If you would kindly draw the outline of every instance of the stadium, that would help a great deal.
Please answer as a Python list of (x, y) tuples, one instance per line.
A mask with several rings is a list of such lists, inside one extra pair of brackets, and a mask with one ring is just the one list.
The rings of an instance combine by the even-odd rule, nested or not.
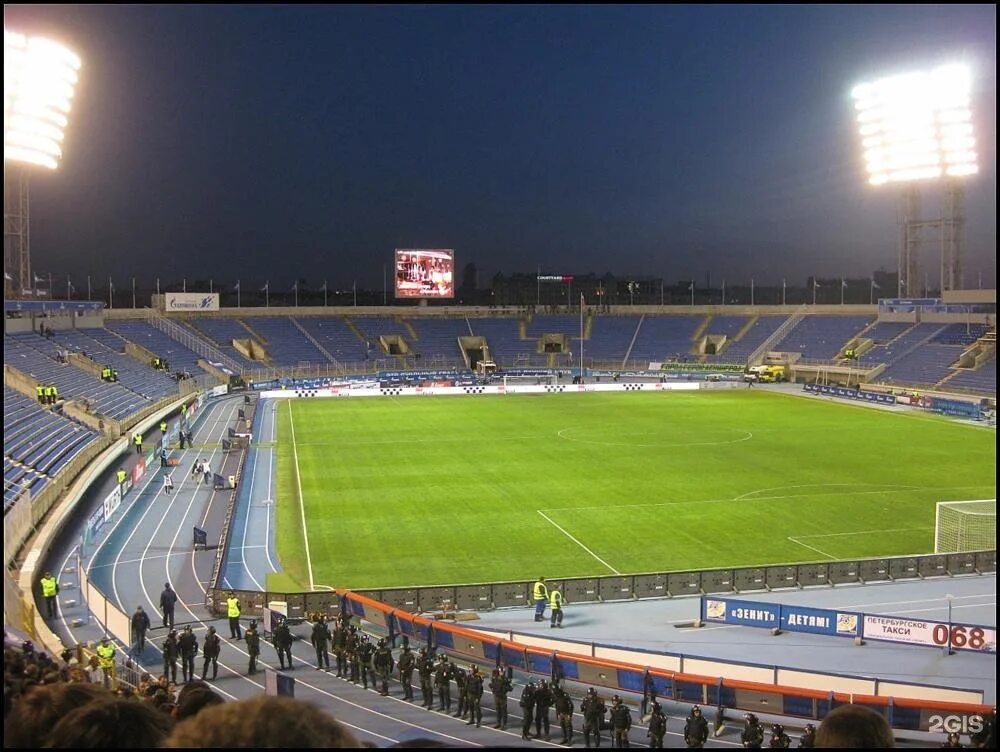
[[(28, 238), (28, 181), (50, 152), (14, 129), (14, 104), (5, 109), (5, 325), (4, 461), (5, 649), (51, 656), (41, 664), (64, 681), (80, 681), (94, 656), (94, 682), (138, 696), (166, 669), (163, 642), (175, 621), (203, 640), (212, 626), (223, 642), (214, 690), (228, 704), (260, 695), (293, 696), (328, 710), (359, 742), (373, 747), (420, 741), (450, 746), (549, 745), (549, 731), (518, 734), (524, 714), (516, 702), (529, 682), (549, 681), (580, 705), (590, 688), (631, 708), (630, 744), (650, 747), (654, 700), (664, 707), (667, 746), (681, 746), (692, 705), (704, 708), (712, 731), (706, 746), (740, 746), (746, 713), (795, 733), (843, 706), (863, 706), (883, 718), (901, 746), (936, 746), (953, 731), (975, 743), (996, 700), (996, 311), (995, 290), (962, 286), (961, 181), (975, 171), (963, 162), (945, 176), (872, 171), (871, 183), (947, 184), (954, 202), (931, 223), (911, 200), (896, 272), (740, 286), (638, 275), (498, 274), (487, 289), (459, 276), (461, 248), (387, 248), (381, 290), (227, 285), (203, 280), (152, 286), (78, 288), (33, 273)], [(378, 694), (379, 669), (362, 648), (343, 650), (345, 663), (363, 664), (364, 688), (338, 669), (326, 672), (311, 639), (324, 620), (400, 658), (412, 645), (461, 667), (443, 682), (458, 699), (473, 666), (486, 675), (482, 723), (419, 707), (397, 671)], [(941, 277), (920, 296), (907, 296), (905, 280), (919, 278), (919, 233), (940, 229)], [(510, 727), (496, 723), (489, 679), (498, 673), (511, 681)], [(262, 633), (256, 665), (233, 619)], [(160, 625), (164, 583), (177, 594), (175, 612)], [(6, 30), (5, 60), (32, 46)], [(135, 634), (136, 605), (150, 614), (149, 636)], [(80, 60), (64, 49), (57, 54), (59, 70), (80, 68)], [(566, 603), (558, 622), (548, 597), (557, 589)], [(287, 670), (276, 634), (291, 631)], [(103, 637), (118, 649), (108, 660)]]

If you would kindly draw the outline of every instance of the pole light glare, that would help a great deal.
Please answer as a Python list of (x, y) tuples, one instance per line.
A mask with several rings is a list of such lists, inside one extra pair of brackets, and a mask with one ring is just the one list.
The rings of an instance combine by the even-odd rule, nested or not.
[(81, 62), (75, 54), (53, 41), (37, 37), (29, 37), (5, 30), (4, 69), (4, 160), (30, 164), (55, 169), (62, 155), (62, 143)]
[(927, 71), (902, 74), (858, 85), (852, 91), (869, 179), (871, 185), (973, 175), (978, 172), (971, 108), (971, 72), (966, 65), (950, 64)]

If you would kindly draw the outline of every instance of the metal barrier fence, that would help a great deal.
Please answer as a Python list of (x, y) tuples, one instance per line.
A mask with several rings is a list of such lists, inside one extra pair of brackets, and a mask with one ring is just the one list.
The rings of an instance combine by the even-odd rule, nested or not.
[[(745, 592), (857, 583), (880, 582), (996, 572), (996, 550), (975, 552), (908, 556), (860, 560), (767, 566), (748, 568), (730, 568), (584, 578), (558, 578), (567, 603), (581, 603)], [(394, 609), (416, 614), (445, 610), (488, 610), (511, 607), (528, 607), (531, 603), (533, 580), (508, 582), (357, 590), (358, 594), (372, 598)], [(258, 616), (269, 602), (286, 602), (289, 617), (301, 617), (317, 612), (332, 616), (338, 613), (339, 605), (335, 593), (325, 591), (303, 593), (235, 591), (244, 607), (242, 613)], [(212, 587), (206, 603), (218, 613), (224, 609), (227, 591)]]

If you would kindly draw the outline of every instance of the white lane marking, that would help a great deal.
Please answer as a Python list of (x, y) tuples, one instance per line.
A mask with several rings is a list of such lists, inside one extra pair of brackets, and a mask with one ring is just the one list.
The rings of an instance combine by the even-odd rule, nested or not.
[(597, 555), (585, 545), (546, 515), (542, 510), (536, 510), (543, 518), (569, 538), (595, 559), (610, 570), (616, 575), (620, 575), (621, 573)]
[[(561, 429), (555, 433), (558, 437), (571, 442), (602, 446), (649, 447), (684, 447), (728, 445), (747, 441), (753, 439), (753, 434), (748, 431), (740, 431), (736, 429), (724, 429), (734, 431), (744, 434), (741, 438), (731, 440), (714, 442), (690, 442), (672, 443), (656, 442), (652, 444), (632, 442), (615, 442), (593, 441), (571, 437), (563, 434), (574, 429), (570, 428)], [(626, 436), (630, 435), (639, 436), (655, 436), (655, 433), (638, 433), (636, 434), (618, 434)]]
[(315, 590), (315, 585), (310, 552), (304, 506), (304, 499), (301, 484), (301, 476), (299, 469), (293, 417), (292, 412), (292, 403), (290, 399), (287, 403), (289, 412), (290, 423), (293, 454), (293, 463), (295, 470), (298, 493), (303, 536), (307, 561), (307, 568), (309, 580), (309, 590)]
[(796, 544), (811, 550), (831, 560), (836, 561), (837, 557), (823, 551), (810, 545), (803, 543), (794, 537), (788, 536), (787, 539), (792, 542)]

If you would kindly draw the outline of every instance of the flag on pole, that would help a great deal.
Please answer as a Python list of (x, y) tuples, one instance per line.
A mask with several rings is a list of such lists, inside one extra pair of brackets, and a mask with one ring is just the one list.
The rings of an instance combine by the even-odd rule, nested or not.
[(693, 292), (695, 288), (695, 284), (694, 281), (691, 281), (691, 282), (688, 289)]
[(297, 279), (293, 284), (292, 289), (292, 291), (297, 291), (298, 287), (297, 283)]
[(817, 288), (821, 286), (816, 278), (814, 278), (814, 287)]
[(240, 282), (238, 279), (237, 282), (235, 284), (234, 289), (235, 291), (239, 291), (240, 289)]
[(321, 288), (321, 291), (326, 292), (327, 290), (327, 282), (325, 279)]
[(261, 288), (261, 291), (267, 292), (269, 289), (269, 282), (270, 281), (266, 282), (263, 288)]
[(875, 289), (880, 289), (880, 285), (879, 285), (875, 282), (874, 278), (872, 278), (871, 283), (872, 288)]
[(848, 286), (845, 279), (843, 277), (842, 279), (842, 288), (846, 288)]

